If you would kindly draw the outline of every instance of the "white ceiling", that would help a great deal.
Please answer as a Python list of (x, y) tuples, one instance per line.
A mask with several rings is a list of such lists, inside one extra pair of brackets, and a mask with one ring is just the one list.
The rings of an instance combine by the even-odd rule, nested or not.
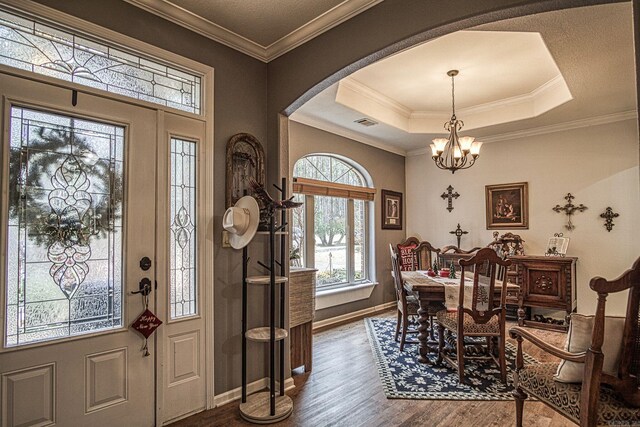
[[(456, 102), (458, 118), (465, 122), (465, 129), (474, 131), (460, 134), (479, 137), (488, 142), (631, 118), (636, 114), (632, 13), (630, 2), (551, 12), (487, 24), (468, 31), (451, 34), (410, 49), (362, 69), (317, 95), (294, 113), (291, 119), (400, 154), (424, 149), (439, 130), (451, 114), (449, 69), (458, 68), (461, 74), (456, 78)], [(555, 83), (563, 82), (569, 97), (541, 110), (532, 109), (529, 114), (518, 115), (512, 101), (526, 99), (528, 95), (539, 93)], [(373, 118), (379, 125), (365, 127), (353, 122), (364, 117)], [(476, 119), (479, 111), (485, 113), (484, 121)], [(434, 119), (427, 124), (424, 117)], [(516, 104), (519, 109), (526, 110), (522, 105)]]
[(188, 0), (123, 0), (130, 3), (265, 62), (272, 60), (292, 49), (377, 4), (383, 0)]
[(529, 93), (561, 74), (538, 32), (459, 31), (405, 51), (353, 73), (350, 77), (378, 92), (389, 96), (412, 111), (438, 111), (451, 109), (451, 81), (446, 71), (456, 69), (461, 72), (455, 78), (457, 94), (456, 105), (459, 109)]
[(456, 114), (464, 118), (465, 128), (469, 130), (538, 116), (572, 99), (569, 89), (539, 33), (532, 32), (484, 31), (460, 31), (437, 39), (378, 62), (356, 72), (339, 83), (335, 102), (359, 112), (368, 117), (410, 133), (437, 133), (443, 131), (443, 124), (452, 114), (451, 78), (446, 73), (453, 68), (460, 71), (455, 78), (456, 96)]

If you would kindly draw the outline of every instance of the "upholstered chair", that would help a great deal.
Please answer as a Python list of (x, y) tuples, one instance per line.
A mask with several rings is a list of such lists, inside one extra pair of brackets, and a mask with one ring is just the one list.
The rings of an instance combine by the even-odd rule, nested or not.
[[(516, 426), (522, 427), (524, 402), (529, 394), (583, 427), (640, 425), (640, 319), (639, 315), (640, 297), (640, 257), (630, 269), (617, 279), (610, 281), (600, 277), (591, 278), (590, 287), (598, 296), (595, 315), (590, 318), (572, 315), (566, 349), (554, 347), (524, 328), (514, 327), (509, 330), (511, 337), (517, 340), (516, 370), (514, 377), (516, 412)], [(561, 359), (560, 363), (524, 364), (522, 344), (525, 339), (546, 352)], [(608, 295), (628, 291), (626, 314), (624, 318), (605, 317), (605, 308)], [(585, 327), (586, 320), (591, 322)]]

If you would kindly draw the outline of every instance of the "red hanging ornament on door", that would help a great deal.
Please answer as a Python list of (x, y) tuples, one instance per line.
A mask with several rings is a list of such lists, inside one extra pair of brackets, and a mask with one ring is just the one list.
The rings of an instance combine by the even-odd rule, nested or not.
[(159, 319), (147, 308), (146, 308), (144, 312), (137, 318), (131, 326), (134, 329), (144, 336), (145, 340), (144, 345), (142, 349), (144, 351), (143, 356), (149, 356), (150, 354), (148, 350), (148, 337), (152, 335), (153, 333), (163, 322)]
[(156, 317), (149, 309), (146, 309), (136, 320), (131, 326), (132, 328), (136, 330), (141, 334), (147, 339), (163, 322)]

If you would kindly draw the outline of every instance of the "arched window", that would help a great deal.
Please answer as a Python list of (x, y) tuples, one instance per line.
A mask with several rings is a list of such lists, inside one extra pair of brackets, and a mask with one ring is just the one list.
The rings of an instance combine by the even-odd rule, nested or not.
[(339, 287), (369, 281), (369, 205), (375, 192), (371, 186), (369, 177), (365, 170), (351, 160), (333, 155), (314, 154), (298, 159), (293, 168), (295, 200), (304, 202), (303, 206), (293, 211), (292, 242), (292, 265), (317, 268), (317, 288)]

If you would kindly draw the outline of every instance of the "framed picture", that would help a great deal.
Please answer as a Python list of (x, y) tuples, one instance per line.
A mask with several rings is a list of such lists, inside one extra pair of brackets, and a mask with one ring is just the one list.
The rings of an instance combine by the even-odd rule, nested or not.
[(525, 182), (507, 184), (491, 185), (485, 186), (486, 192), (486, 221), (487, 229), (503, 229), (507, 228), (522, 229), (528, 229), (528, 183)]
[(395, 229), (399, 230), (402, 229), (402, 220), (403, 216), (402, 211), (402, 193), (382, 189), (381, 191), (382, 197), (382, 229)]

